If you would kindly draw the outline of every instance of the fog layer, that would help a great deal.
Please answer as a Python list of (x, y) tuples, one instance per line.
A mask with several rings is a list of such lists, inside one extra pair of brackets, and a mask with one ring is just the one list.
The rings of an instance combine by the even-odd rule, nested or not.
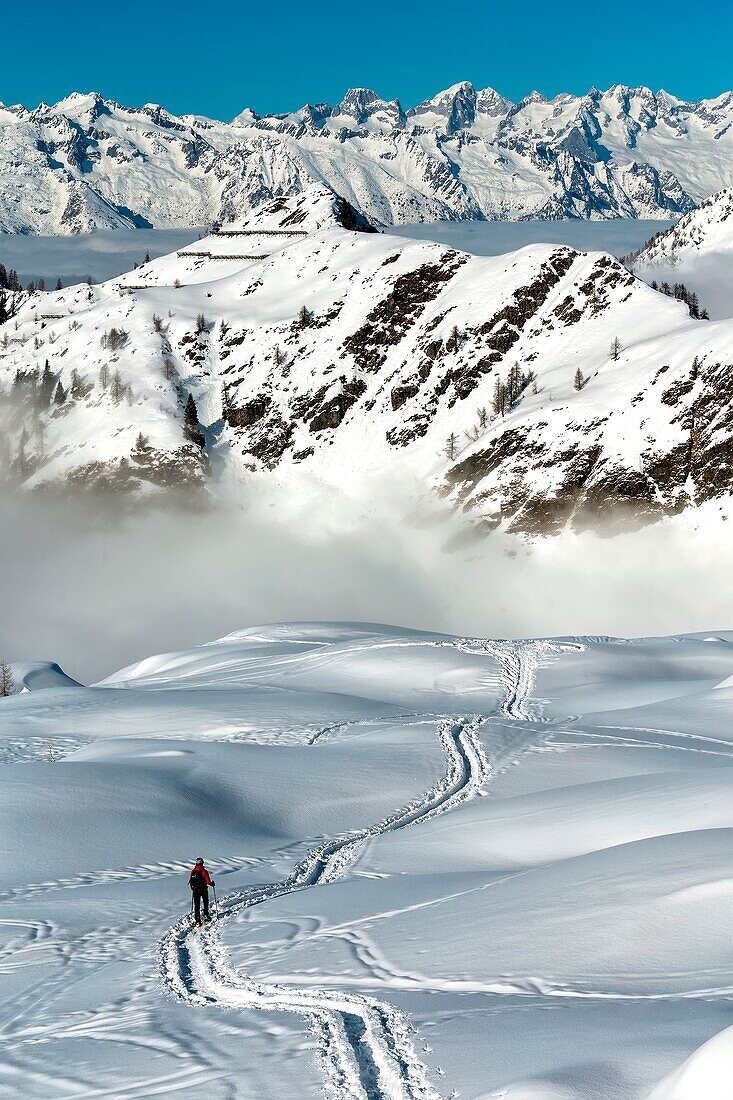
[(82, 681), (91, 682), (134, 660), (156, 652), (185, 648), (247, 626), (282, 620), (319, 619), (371, 620), (479, 636), (563, 635), (580, 633), (638, 635), (733, 628), (733, 549), (720, 506), (613, 539), (569, 533), (530, 544), (495, 534), (447, 552), (454, 522), (423, 516), (417, 525), (400, 520), (407, 507), (388, 492), (369, 496), (384, 502), (377, 508), (337, 496), (328, 503), (291, 490), (282, 502), (273, 497), (246, 508), (222, 505), (209, 509), (150, 506), (125, 510), (119, 501), (26, 499), (2, 501), (0, 536), (0, 654), (8, 660), (53, 659)]

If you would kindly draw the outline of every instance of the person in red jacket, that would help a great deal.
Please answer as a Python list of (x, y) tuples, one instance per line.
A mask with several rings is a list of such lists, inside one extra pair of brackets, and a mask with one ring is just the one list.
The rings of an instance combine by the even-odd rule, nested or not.
[[(203, 857), (199, 857), (189, 876), (189, 885), (192, 890), (196, 923), (200, 926), (205, 922), (210, 923), (208, 887), (215, 885), (204, 865)], [(203, 902), (203, 922), (201, 918), (201, 910)]]

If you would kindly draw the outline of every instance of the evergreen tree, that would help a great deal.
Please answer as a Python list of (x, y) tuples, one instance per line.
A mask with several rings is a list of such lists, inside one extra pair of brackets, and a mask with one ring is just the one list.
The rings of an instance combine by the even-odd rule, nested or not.
[(59, 379), (54, 395), (54, 403), (58, 406), (63, 405), (68, 395)]
[(99, 383), (104, 392), (106, 391), (109, 381), (109, 368), (107, 364), (102, 364), (99, 373)]
[(193, 395), (189, 393), (185, 407), (184, 414), (184, 436), (199, 446), (203, 446), (205, 441), (200, 429), (197, 408)]
[(457, 439), (455, 433), (451, 433), (447, 438), (445, 446), (445, 455), (449, 461), (453, 461), (456, 457)]
[(60, 277), (58, 277), (57, 280), (55, 290), (59, 291), (63, 289), (63, 285), (62, 281)]
[(584, 377), (580, 368), (578, 367), (575, 374), (574, 379), (574, 387), (576, 391), (580, 391), (583, 387), (585, 382)]
[(50, 405), (53, 395), (55, 387), (55, 378), (48, 361), (46, 359), (38, 393), (38, 403), (42, 408), (46, 408)]
[(313, 324), (314, 316), (313, 312), (308, 309), (304, 304), (300, 309), (298, 316), (298, 323), (300, 328), (303, 329), (309, 327)]
[(618, 337), (615, 337), (610, 346), (609, 353), (613, 361), (617, 361), (620, 353), (622, 349), (621, 343)]

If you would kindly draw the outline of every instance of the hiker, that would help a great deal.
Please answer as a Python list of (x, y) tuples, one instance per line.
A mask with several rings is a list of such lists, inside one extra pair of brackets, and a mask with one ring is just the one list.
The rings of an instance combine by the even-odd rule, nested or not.
[[(204, 865), (203, 857), (198, 857), (189, 877), (189, 884), (192, 891), (196, 923), (201, 927), (204, 922), (210, 924), (208, 886), (216, 886)], [(203, 901), (203, 922), (201, 918), (201, 905)]]

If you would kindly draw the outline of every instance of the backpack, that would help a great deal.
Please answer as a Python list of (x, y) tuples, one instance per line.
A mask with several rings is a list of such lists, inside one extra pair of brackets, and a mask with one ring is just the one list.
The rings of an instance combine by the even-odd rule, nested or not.
[(190, 888), (194, 891), (203, 891), (206, 885), (204, 877), (200, 869), (194, 868), (191, 873), (189, 880)]

